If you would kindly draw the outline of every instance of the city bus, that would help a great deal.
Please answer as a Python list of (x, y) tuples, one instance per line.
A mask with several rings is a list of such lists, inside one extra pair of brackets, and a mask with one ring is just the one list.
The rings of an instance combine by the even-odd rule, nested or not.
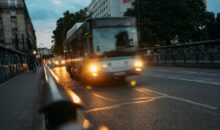
[(73, 76), (77, 77), (86, 81), (98, 81), (108, 79), (125, 79), (126, 76), (136, 75), (140, 73), (144, 66), (140, 56), (138, 54), (138, 37), (135, 18), (127, 17), (107, 17), (105, 18), (93, 18), (89, 19), (82, 23), (76, 23), (67, 33), (66, 39), (64, 43), (64, 51), (66, 62), (66, 68), (69, 73)]

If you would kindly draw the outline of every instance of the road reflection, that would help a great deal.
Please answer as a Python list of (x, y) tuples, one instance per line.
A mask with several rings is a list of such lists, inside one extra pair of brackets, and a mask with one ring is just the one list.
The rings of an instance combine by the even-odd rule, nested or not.
[(101, 126), (97, 129), (100, 130), (109, 130), (109, 128), (105, 126)]
[(83, 105), (82, 101), (74, 92), (67, 88), (64, 88), (66, 91), (68, 95), (72, 100), (74, 103), (78, 104)]
[(90, 128), (91, 124), (90, 124), (89, 120), (85, 119), (83, 122), (83, 128), (86, 129)]
[[(55, 67), (57, 68), (53, 68), (54, 73), (58, 76), (60, 82), (64, 87), (73, 101), (74, 102), (81, 104), (83, 102), (84, 107), (83, 109), (85, 113), (88, 117), (93, 116), (93, 114), (100, 113), (104, 114), (103, 113), (103, 112), (108, 115), (109, 114), (104, 112), (109, 111), (120, 110), (122, 106), (123, 107), (135, 104), (138, 104), (145, 103), (153, 101), (154, 98), (159, 96), (150, 92), (148, 93), (143, 93), (136, 90), (138, 88), (139, 88), (138, 80), (135, 79), (131, 77), (124, 80), (117, 79), (95, 85), (85, 84), (77, 80), (71, 78), (69, 74), (66, 70), (65, 67)], [(108, 124), (110, 123), (100, 121), (102, 122), (95, 122), (96, 128), (98, 130), (109, 130), (112, 126), (108, 125), (104, 125), (104, 124)], [(90, 117), (89, 120), (84, 120), (82, 126), (86, 129), (90, 127)], [(117, 114), (113, 113), (110, 117), (117, 117)], [(103, 119), (107, 120), (109, 118), (108, 116), (103, 118)], [(76, 84), (80, 84), (79, 87), (75, 88)], [(129, 109), (129, 110), (133, 111), (133, 108)], [(74, 95), (76, 93), (78, 96)]]
[(71, 89), (72, 89), (79, 86), (78, 82), (75, 81), (71, 79), (70, 75), (69, 74), (66, 70), (65, 66), (61, 66), (63, 67), (56, 67), (52, 68), (53, 71), (57, 76), (59, 80), (59, 84), (63, 86), (64, 87)]

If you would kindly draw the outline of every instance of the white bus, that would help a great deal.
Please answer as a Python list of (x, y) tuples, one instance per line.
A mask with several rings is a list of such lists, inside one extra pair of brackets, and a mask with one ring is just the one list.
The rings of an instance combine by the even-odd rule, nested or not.
[(140, 57), (137, 53), (138, 45), (138, 40), (136, 24), (135, 18), (118, 18), (109, 17), (105, 18), (95, 18), (86, 20), (84, 23), (78, 23), (67, 33), (67, 37), (64, 43), (64, 50), (66, 61), (66, 67), (68, 72), (73, 76), (79, 77), (85, 81), (98, 81), (102, 80), (115, 78), (120, 79), (125, 79), (125, 77), (131, 75), (135, 75), (142, 71), (144, 65)]

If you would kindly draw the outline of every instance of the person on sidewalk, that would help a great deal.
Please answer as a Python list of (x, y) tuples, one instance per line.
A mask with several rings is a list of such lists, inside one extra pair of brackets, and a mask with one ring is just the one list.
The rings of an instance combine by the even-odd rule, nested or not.
[(31, 70), (36, 73), (37, 70), (36, 65), (36, 56), (33, 54), (31, 54), (30, 61)]

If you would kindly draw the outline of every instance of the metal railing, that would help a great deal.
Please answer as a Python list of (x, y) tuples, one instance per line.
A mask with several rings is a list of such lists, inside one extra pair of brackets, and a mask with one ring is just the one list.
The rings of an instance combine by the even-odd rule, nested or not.
[(73, 128), (77, 130), (85, 130), (92, 129), (94, 126), (84, 117), (82, 113), (79, 114), (79, 113), (78, 109), (83, 107), (82, 101), (81, 100), (73, 91), (68, 88), (65, 88), (65, 86), (62, 86), (59, 80), (59, 79), (53, 71), (46, 65), (44, 65), (44, 73), (45, 81), (44, 88), (44, 92), (46, 92), (44, 95), (45, 101), (43, 106), (40, 111), (40, 112), (44, 114), (45, 124), (45, 129), (48, 130), (72, 130)]
[(220, 38), (219, 40), (215, 40), (198, 42), (177, 45), (148, 48), (142, 49), (141, 52), (147, 59), (148, 62), (158, 64), (158, 63), (163, 64), (183, 65), (188, 65), (192, 64), (197, 65), (205, 65), (216, 66), (220, 66)]
[(27, 58), (26, 54), (23, 53), (19, 51), (7, 48), (1, 45), (0, 46), (0, 83), (1, 83), (27, 70)]

